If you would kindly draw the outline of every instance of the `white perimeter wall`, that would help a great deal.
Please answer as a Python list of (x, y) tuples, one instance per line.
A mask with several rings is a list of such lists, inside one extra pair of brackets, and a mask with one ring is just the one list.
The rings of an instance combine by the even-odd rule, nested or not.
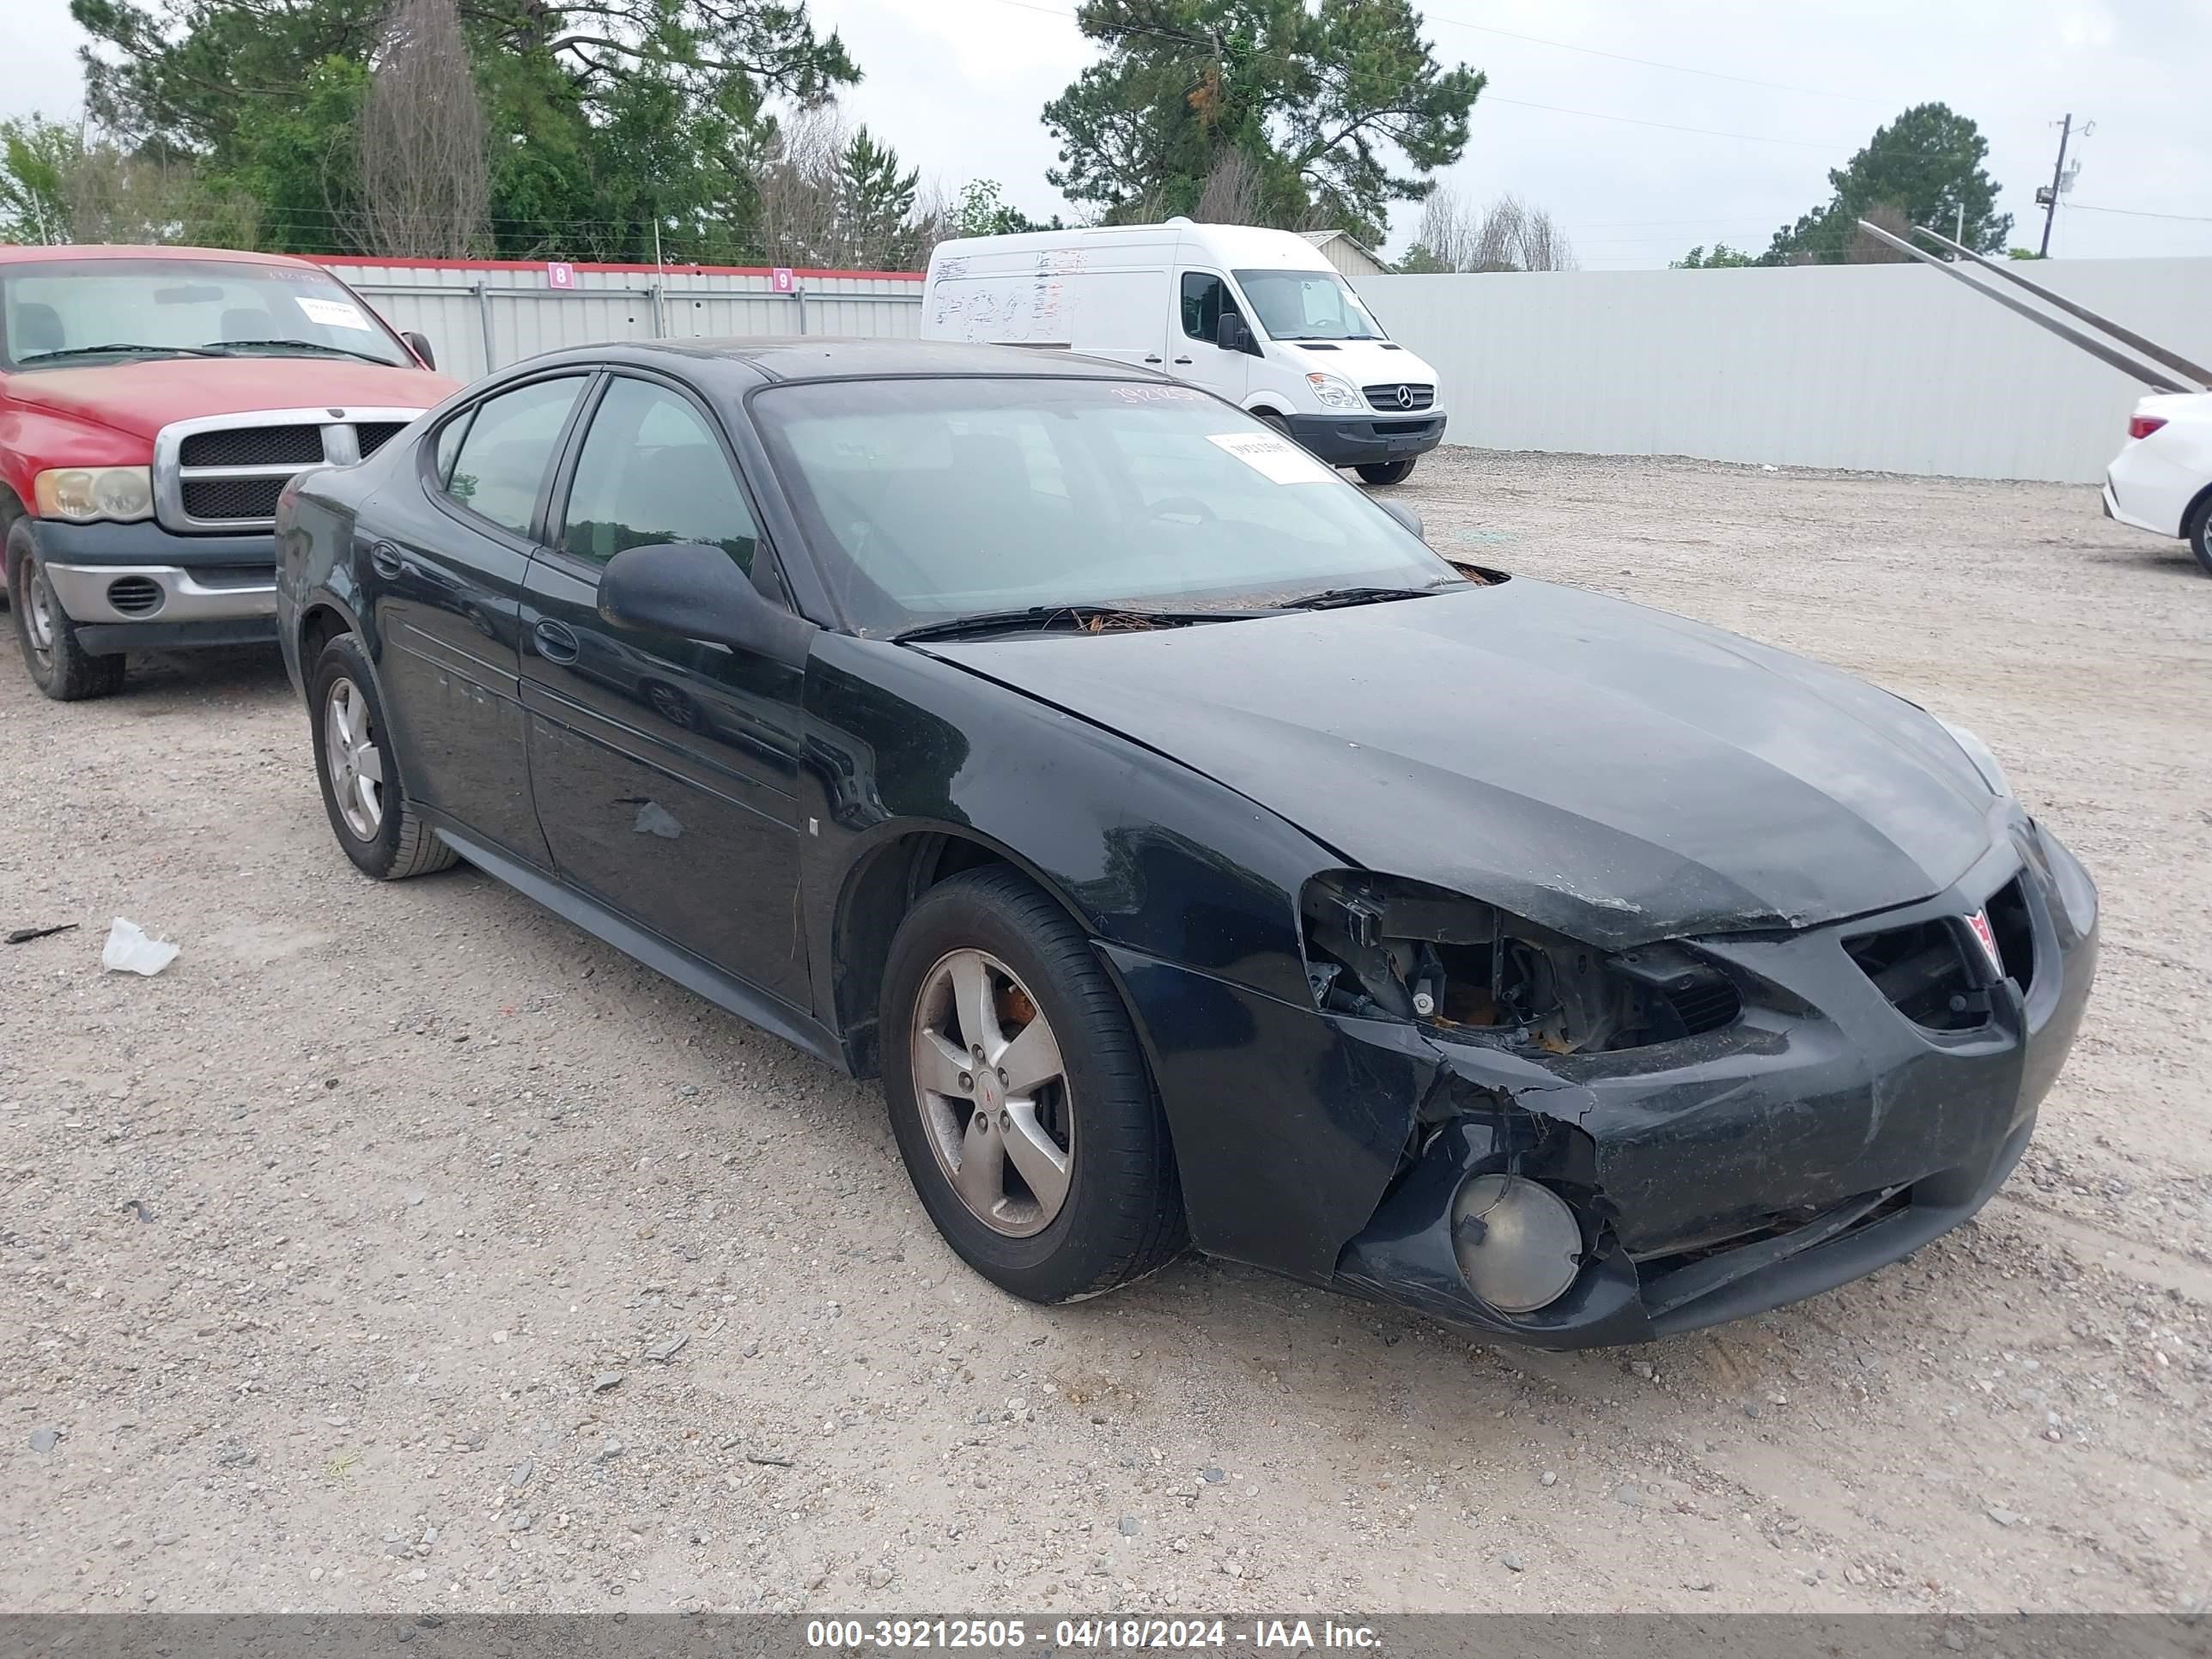
[[(1913, 264), (1768, 269), (1361, 276), (1355, 283), (1391, 334), (1437, 368), (1449, 443), (1516, 450), (1683, 455), (1723, 460), (1987, 477), (2095, 482), (2123, 440), (2127, 413), (2147, 388), (1935, 270)], [(2030, 277), (2201, 363), (2212, 363), (2212, 258), (2039, 261), (2026, 268)]]

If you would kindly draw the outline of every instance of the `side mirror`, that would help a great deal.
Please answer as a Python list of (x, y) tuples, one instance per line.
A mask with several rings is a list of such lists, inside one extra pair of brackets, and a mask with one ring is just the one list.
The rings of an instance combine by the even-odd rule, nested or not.
[(402, 334), (402, 339), (419, 359), (424, 368), (434, 370), (436, 367), (434, 352), (426, 337), (418, 331), (406, 331)]
[(1235, 312), (1224, 309), (1218, 318), (1215, 341), (1219, 349), (1225, 351), (1244, 351), (1249, 349), (1250, 335), (1241, 316)]
[(1376, 503), (1386, 514), (1394, 519), (1417, 538), (1425, 543), (1424, 521), (1418, 512), (1397, 501), (1382, 501)]
[(804, 664), (815, 625), (769, 601), (723, 548), (703, 544), (659, 544), (631, 547), (614, 556), (600, 575), (598, 609), (604, 620), (621, 629), (656, 632), (750, 652), (794, 665)]

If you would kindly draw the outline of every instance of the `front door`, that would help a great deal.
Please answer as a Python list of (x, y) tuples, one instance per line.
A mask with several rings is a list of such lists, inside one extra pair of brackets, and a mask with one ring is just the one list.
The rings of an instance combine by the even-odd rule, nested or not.
[(574, 373), (525, 382), (455, 412), (433, 434), (422, 473), (392, 486), (412, 497), (386, 518), (387, 537), (367, 549), (370, 610), (376, 623), (379, 675), (392, 720), (404, 733), (410, 793), (489, 842), (544, 869), (551, 860), (529, 799), (525, 724), (519, 693), (520, 598), (537, 533), (538, 514), (565, 429), (590, 376)]
[(1178, 325), (1170, 340), (1170, 373), (1178, 379), (1200, 386), (1241, 406), (1249, 388), (1250, 356), (1240, 350), (1224, 350), (1217, 343), (1219, 318), (1224, 313), (1242, 315), (1223, 275), (1206, 270), (1185, 270), (1180, 275)]
[(711, 543), (752, 574), (758, 549), (757, 526), (713, 416), (674, 383), (624, 374), (611, 379), (588, 418), (549, 547), (531, 564), (522, 603), (524, 702), (529, 712), (530, 773), (538, 813), (562, 878), (680, 947), (805, 1011), (811, 1007), (799, 894), (796, 778), (803, 670), (753, 653), (609, 624), (597, 611), (598, 574), (616, 553), (631, 546), (665, 543)]

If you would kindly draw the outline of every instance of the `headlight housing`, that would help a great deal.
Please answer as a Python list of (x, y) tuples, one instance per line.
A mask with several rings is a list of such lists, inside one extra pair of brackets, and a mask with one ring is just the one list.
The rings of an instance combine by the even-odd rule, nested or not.
[(1358, 410), (1364, 407), (1360, 395), (1352, 385), (1338, 376), (1313, 371), (1305, 377), (1322, 408), (1333, 410)]
[(1729, 973), (1686, 945), (1665, 941), (1609, 953), (1473, 898), (1417, 882), (1360, 871), (1335, 871), (1309, 880), (1301, 898), (1307, 967), (1316, 1004), (1325, 1012), (1416, 1021), (1448, 1037), (1526, 1052), (1533, 1057), (1632, 1048), (1702, 1034), (1732, 1024), (1743, 1011), (1742, 994)]
[(53, 469), (40, 472), (34, 479), (34, 497), (40, 516), (78, 523), (106, 520), (126, 523), (151, 516), (154, 502), (149, 466), (111, 466), (107, 467)]
[(1938, 720), (1944, 728), (1972, 764), (1993, 794), (2003, 798), (2009, 798), (2013, 793), (2005, 772), (1992, 751), (1975, 733), (1961, 726)]

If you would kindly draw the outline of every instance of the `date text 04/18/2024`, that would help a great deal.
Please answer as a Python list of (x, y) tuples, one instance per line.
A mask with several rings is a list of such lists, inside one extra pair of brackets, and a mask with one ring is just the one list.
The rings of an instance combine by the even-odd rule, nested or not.
[(930, 1620), (810, 1620), (805, 1632), (808, 1648), (839, 1650), (966, 1650), (972, 1651), (1015, 1650), (1033, 1645), (1064, 1650), (1200, 1650), (1233, 1646), (1253, 1649), (1373, 1650), (1379, 1644), (1371, 1626), (1301, 1619), (1231, 1621), (1223, 1618), (1163, 1619), (1109, 1617), (1034, 1621), (1022, 1619), (943, 1618)]

